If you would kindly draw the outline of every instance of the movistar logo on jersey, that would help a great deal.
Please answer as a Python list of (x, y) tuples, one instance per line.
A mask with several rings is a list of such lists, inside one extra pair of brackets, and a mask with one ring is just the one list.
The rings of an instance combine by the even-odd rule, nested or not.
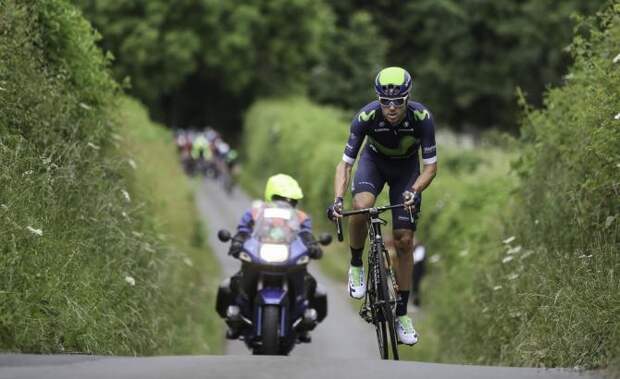
[(421, 121), (426, 120), (424, 119), (430, 118), (430, 114), (429, 114), (428, 110), (425, 109), (421, 111), (415, 110), (413, 112), (416, 119), (416, 120)]
[(364, 111), (360, 112), (360, 113), (358, 116), (358, 121), (363, 122), (361, 121), (366, 122), (370, 120), (370, 119), (374, 119), (376, 111), (377, 110), (372, 110), (371, 112), (367, 113)]
[(381, 144), (375, 139), (369, 136), (369, 141), (372, 147), (376, 148), (376, 151), (384, 155), (392, 157), (402, 157), (407, 155), (411, 155), (410, 151), (414, 144), (419, 142), (415, 137), (411, 136), (406, 136), (401, 139), (397, 148), (390, 148), (385, 146)]

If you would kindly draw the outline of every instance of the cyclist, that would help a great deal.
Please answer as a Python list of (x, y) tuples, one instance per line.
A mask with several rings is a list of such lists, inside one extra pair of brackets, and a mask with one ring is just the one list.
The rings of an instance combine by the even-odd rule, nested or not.
[[(389, 67), (381, 70), (376, 77), (374, 85), (378, 99), (364, 106), (354, 117), (342, 160), (337, 166), (334, 179), (335, 199), (326, 212), (331, 220), (342, 216), (343, 199), (355, 160), (366, 137), (367, 141), (359, 160), (358, 167), (352, 182), (353, 209), (371, 208), (387, 182), (389, 189), (390, 204), (404, 203), (414, 212), (418, 212), (421, 205), (421, 192), (427, 188), (436, 175), (437, 161), (433, 119), (428, 109), (420, 103), (410, 100), (412, 76), (401, 67)], [(396, 311), (396, 328), (400, 342), (410, 345), (417, 343), (418, 337), (411, 319), (407, 314), (407, 306), (411, 284), (413, 240), (416, 222), (411, 223), (407, 210), (400, 208), (392, 211), (394, 241), (398, 259), (396, 275), (400, 298)], [(367, 231), (366, 218), (363, 214), (350, 217), (349, 230), (351, 258), (348, 276), (348, 285), (350, 296), (359, 299), (365, 297), (366, 287), (362, 256)], [(421, 173), (418, 154), (421, 148), (424, 167)]]
[[(229, 254), (237, 258), (242, 251), (244, 242), (252, 235), (256, 221), (263, 218), (263, 213), (266, 209), (281, 208), (296, 208), (298, 201), (303, 198), (303, 193), (297, 181), (288, 175), (282, 174), (277, 174), (268, 179), (265, 190), (265, 201), (255, 201), (250, 209), (244, 213), (237, 228), (237, 233), (233, 238), (229, 250)], [(312, 233), (312, 220), (305, 212), (296, 209), (296, 216), (289, 221), (291, 228), (295, 229), (300, 238), (309, 251), (309, 256), (314, 259), (320, 259), (323, 253)], [(300, 270), (293, 278), (293, 290), (296, 296), (304, 295), (310, 300), (314, 297), (317, 285), (314, 277), (305, 270)], [(238, 294), (237, 288), (247, 288), (243, 284), (244, 280), (243, 271), (241, 270), (231, 278), (231, 289)], [(306, 332), (301, 338), (303, 342), (309, 342), (309, 336)], [(238, 331), (229, 331), (229, 336), (235, 336)], [(249, 283), (253, 283), (253, 278), (246, 278)]]

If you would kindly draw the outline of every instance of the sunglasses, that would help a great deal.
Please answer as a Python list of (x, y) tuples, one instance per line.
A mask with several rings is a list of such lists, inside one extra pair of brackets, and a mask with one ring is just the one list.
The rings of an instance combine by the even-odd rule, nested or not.
[(385, 107), (391, 106), (400, 107), (404, 105), (405, 104), (407, 100), (407, 96), (403, 96), (405, 97), (392, 98), (384, 97), (379, 97), (379, 101), (382, 106), (387, 106)]

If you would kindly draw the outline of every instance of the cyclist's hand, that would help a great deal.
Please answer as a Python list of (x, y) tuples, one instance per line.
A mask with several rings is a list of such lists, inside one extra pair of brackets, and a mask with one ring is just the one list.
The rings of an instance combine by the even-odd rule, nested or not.
[(413, 212), (418, 211), (421, 200), (419, 194), (415, 192), (406, 191), (403, 193), (404, 205), (408, 208)]
[(343, 198), (341, 197), (337, 197), (332, 205), (330, 205), (327, 209), (327, 216), (330, 221), (334, 221), (337, 219), (342, 217), (343, 203)]

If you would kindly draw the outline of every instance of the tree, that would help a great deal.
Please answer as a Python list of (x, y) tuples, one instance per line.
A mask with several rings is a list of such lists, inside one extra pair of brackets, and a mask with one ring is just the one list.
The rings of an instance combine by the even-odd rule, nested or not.
[(314, 68), (310, 88), (310, 92), (313, 98), (321, 102), (348, 108), (360, 108), (374, 97), (373, 84), (374, 77), (382, 66), (387, 47), (387, 43), (381, 36), (369, 13), (362, 11), (353, 14), (348, 21), (348, 25), (334, 30), (325, 49), (322, 62)]

